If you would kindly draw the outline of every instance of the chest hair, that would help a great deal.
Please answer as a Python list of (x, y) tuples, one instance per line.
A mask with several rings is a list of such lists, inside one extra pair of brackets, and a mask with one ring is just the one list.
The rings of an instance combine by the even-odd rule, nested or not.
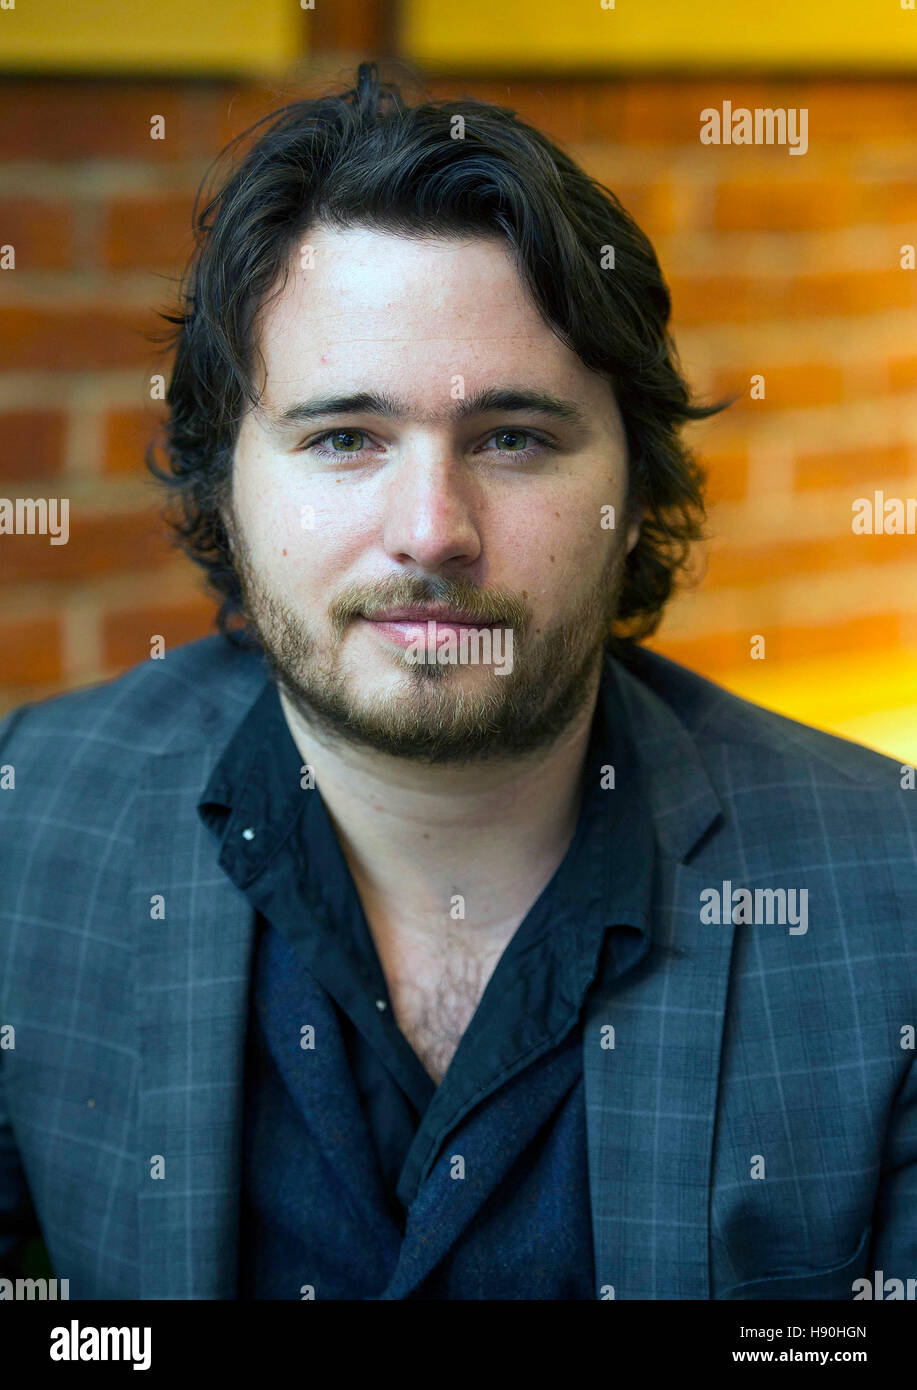
[(415, 960), (413, 969), (409, 958), (403, 956), (391, 972), (386, 974), (396, 1022), (433, 1080), (440, 1083), (476, 1010), (503, 949), (503, 945), (488, 952), (476, 951), (452, 943), (452, 949), (433, 960)]

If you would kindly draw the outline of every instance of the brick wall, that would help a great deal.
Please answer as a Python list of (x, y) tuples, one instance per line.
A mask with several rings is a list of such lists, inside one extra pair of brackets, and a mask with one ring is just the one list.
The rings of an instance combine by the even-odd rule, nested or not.
[[(878, 489), (900, 497), (917, 492), (917, 274), (900, 268), (900, 247), (917, 241), (917, 146), (912, 83), (902, 80), (716, 80), (433, 82), (436, 96), (461, 91), (509, 104), (559, 139), (621, 197), (654, 241), (674, 292), (676, 338), (688, 376), (700, 392), (743, 391), (736, 407), (691, 432), (709, 468), (713, 510), (704, 584), (677, 598), (654, 645), (713, 677), (740, 686), (752, 634), (766, 634), (772, 671), (817, 657), (840, 668), (907, 670), (917, 651), (917, 537), (853, 535), (851, 501)], [(209, 83), (7, 81), (0, 84), (0, 245), (15, 246), (15, 270), (0, 271), (0, 496), (69, 496), (71, 543), (51, 548), (45, 536), (0, 538), (0, 708), (117, 674), (148, 656), (151, 633), (174, 645), (211, 631), (213, 612), (192, 566), (168, 546), (141, 453), (157, 418), (149, 400), (149, 377), (169, 364), (145, 336), (162, 328), (153, 310), (168, 307), (189, 248), (191, 199), (207, 164), (231, 136), (294, 93)], [(800, 159), (781, 147), (701, 146), (698, 113), (726, 98), (736, 105), (808, 107), (810, 151)], [(151, 116), (165, 116), (166, 139), (150, 139)], [(765, 376), (765, 399), (750, 399), (750, 377)]]

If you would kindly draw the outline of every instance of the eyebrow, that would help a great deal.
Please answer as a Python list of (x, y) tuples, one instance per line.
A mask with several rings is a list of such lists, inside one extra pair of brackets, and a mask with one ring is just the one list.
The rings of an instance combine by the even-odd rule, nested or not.
[[(589, 423), (588, 417), (574, 401), (560, 398), (539, 390), (519, 388), (486, 388), (455, 402), (453, 406), (437, 415), (435, 422), (458, 423), (471, 417), (497, 411), (537, 413), (585, 429)], [(412, 413), (407, 404), (386, 392), (360, 392), (347, 395), (321, 397), (297, 403), (278, 413), (264, 412), (269, 427), (278, 431), (309, 423), (317, 419), (332, 416), (364, 414), (375, 415), (397, 421), (408, 419)]]

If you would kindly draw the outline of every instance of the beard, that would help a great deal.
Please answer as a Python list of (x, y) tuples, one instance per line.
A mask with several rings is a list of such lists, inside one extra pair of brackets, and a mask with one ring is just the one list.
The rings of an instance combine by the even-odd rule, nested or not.
[[(262, 651), (274, 679), (302, 719), (336, 739), (401, 758), (432, 765), (459, 765), (529, 755), (555, 742), (596, 693), (605, 644), (618, 608), (626, 556), (622, 545), (613, 543), (601, 574), (574, 609), (553, 628), (532, 634), (532, 617), (524, 599), (506, 591), (476, 589), (465, 580), (404, 572), (388, 581), (348, 586), (329, 606), (331, 642), (321, 640), (297, 611), (264, 584), (236, 517), (227, 528), (250, 637)], [(487, 673), (470, 688), (455, 665), (409, 662), (402, 649), (393, 647), (389, 661), (403, 673), (395, 689), (374, 695), (360, 693), (360, 666), (341, 652), (345, 637), (359, 617), (395, 607), (444, 603), (484, 624), (494, 624), (512, 631), (513, 668), (503, 675), (483, 666), (476, 669)], [(380, 651), (376, 670), (385, 660)]]

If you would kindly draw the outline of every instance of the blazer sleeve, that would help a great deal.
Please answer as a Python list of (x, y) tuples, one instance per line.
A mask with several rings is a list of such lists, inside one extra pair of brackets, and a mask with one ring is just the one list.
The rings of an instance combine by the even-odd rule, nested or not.
[(874, 1213), (870, 1275), (881, 1270), (886, 1279), (917, 1279), (917, 1058), (911, 1064), (894, 1106), (883, 1158), (882, 1173)]
[(26, 1243), (41, 1232), (13, 1136), (3, 1084), (2, 1055), (0, 1051), (0, 1277), (13, 1278), (22, 1276), (22, 1258)]
[[(32, 1237), (41, 1233), (14, 1137), (4, 1083), (4, 1049), (0, 1046), (0, 1277), (17, 1277), (22, 1274), (21, 1260), (25, 1245)], [(16, 823), (12, 808), (0, 802), (0, 822), (6, 822), (0, 826), (0, 1027), (4, 1022), (4, 1004), (7, 998), (4, 964), (6, 959), (6, 932), (9, 922), (9, 895), (16, 852), (11, 842), (10, 825)], [(0, 723), (0, 767), (15, 760), (10, 756), (11, 734), (31, 706), (25, 705), (15, 710)], [(16, 796), (14, 792), (0, 790), (0, 798)]]

